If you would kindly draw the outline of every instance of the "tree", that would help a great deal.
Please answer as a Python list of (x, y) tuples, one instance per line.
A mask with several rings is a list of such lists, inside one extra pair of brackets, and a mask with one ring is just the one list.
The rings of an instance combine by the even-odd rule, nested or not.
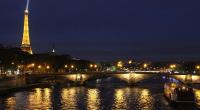
[(3, 49), (4, 47), (1, 43), (0, 45), (0, 49)]

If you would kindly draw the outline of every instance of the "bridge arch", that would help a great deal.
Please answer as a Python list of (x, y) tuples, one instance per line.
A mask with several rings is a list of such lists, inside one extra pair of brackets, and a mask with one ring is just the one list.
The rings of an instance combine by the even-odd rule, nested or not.
[(156, 75), (151, 74), (145, 74), (129, 73), (122, 73), (120, 74), (79, 74), (78, 78), (79, 76), (81, 80), (81, 82), (82, 84), (89, 81), (99, 79), (106, 78), (110, 77), (118, 79), (124, 82), (126, 82), (131, 85), (133, 84), (133, 85), (145, 79), (147, 79)]
[(50, 76), (48, 77), (47, 77), (43, 78), (45, 77), (37, 79), (37, 82), (44, 83), (70, 83), (74, 82), (70, 80), (63, 76)]
[(83, 73), (65, 74), (45, 74), (31, 75), (26, 79), (30, 82), (36, 82), (49, 81), (66, 82), (73, 82), (81, 84), (83, 84), (88, 81), (92, 80), (105, 78), (107, 77), (111, 77), (116, 78), (123, 81), (127, 82), (129, 84), (134, 84), (142, 81), (149, 78), (156, 76), (162, 76), (171, 77), (176, 79), (184, 83), (200, 83), (200, 75), (195, 75), (187, 74), (189, 75), (183, 74), (164, 74), (158, 73), (154, 74), (144, 73), (137, 73), (131, 72), (129, 73), (105, 73), (93, 74)]
[(99, 79), (113, 78), (119, 81), (121, 81), (125, 83), (127, 83), (129, 82), (121, 79), (122, 78), (117, 77), (114, 75), (101, 75), (97, 76), (94, 76), (90, 77), (83, 82), (86, 84), (91, 81), (95, 81)]

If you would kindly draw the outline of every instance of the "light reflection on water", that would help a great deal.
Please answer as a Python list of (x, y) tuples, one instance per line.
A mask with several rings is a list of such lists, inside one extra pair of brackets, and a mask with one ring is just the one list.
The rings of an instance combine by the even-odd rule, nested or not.
[(87, 109), (92, 110), (99, 110), (100, 108), (100, 95), (99, 97), (100, 94), (98, 89), (89, 89), (87, 93)]
[[(48, 88), (37, 88), (27, 91), (19, 92), (7, 97), (0, 97), (0, 110), (53, 110), (51, 109), (58, 110), (174, 110), (164, 98), (163, 95), (163, 91), (162, 84), (158, 85), (151, 85), (145, 86), (129, 87), (128, 86), (118, 87), (114, 87), (110, 86), (108, 87), (101, 86), (103, 87), (92, 87), (94, 88), (88, 87), (58, 87), (56, 86)], [(200, 102), (200, 91), (196, 91), (196, 95)], [(182, 108), (176, 110), (186, 110), (183, 106)], [(191, 110), (197, 110), (195, 109), (188, 109)]]
[[(49, 88), (40, 89), (42, 88), (37, 88), (33, 90), (35, 91), (33, 92), (29, 92), (29, 94), (27, 94), (28, 95), (27, 99), (28, 97), (28, 106), (26, 106), (27, 108), (32, 110), (35, 109), (41, 109), (50, 110), (51, 108), (52, 103), (51, 98), (51, 96), (52, 90)], [(23, 94), (26, 95), (24, 92)]]
[(6, 98), (6, 103), (9, 108), (6, 109), (8, 110), (13, 110), (14, 109), (16, 105), (16, 101), (15, 97), (11, 97), (7, 99)]
[(143, 109), (141, 110), (151, 110), (154, 108), (152, 107), (153, 103), (154, 103), (149, 90), (147, 89), (143, 89), (141, 92), (139, 99), (138, 103), (139, 102), (140, 103), (140, 107), (138, 107)]
[(196, 103), (199, 107), (200, 105), (200, 89), (196, 89), (195, 91), (195, 95)]
[(127, 102), (126, 98), (126, 94), (124, 93), (127, 92), (121, 89), (116, 89), (114, 95), (114, 99), (113, 108), (116, 109), (121, 109), (119, 108), (123, 109), (127, 109), (127, 103), (125, 102)]
[(60, 108), (70, 109), (68, 110), (73, 109), (77, 109), (77, 105), (76, 107), (77, 103), (76, 96), (77, 98), (76, 93), (76, 88), (65, 88), (67, 89), (62, 89), (61, 94), (61, 102), (62, 106), (61, 104), (62, 107)]
[[(154, 105), (153, 99), (149, 90), (148, 89), (134, 88), (125, 87), (121, 88), (108, 88), (111, 90), (106, 92), (111, 92), (112, 96), (101, 97), (101, 95), (107, 94), (101, 91), (102, 88), (96, 88), (74, 87), (69, 87), (67, 88), (61, 88), (57, 89), (51, 88), (36, 88), (31, 91), (20, 92), (15, 94), (13, 94), (15, 95), (0, 101), (4, 101), (1, 106), (6, 108), (6, 110), (13, 110), (17, 109), (24, 110), (30, 109), (28, 110), (50, 110), (54, 109), (67, 110), (74, 110), (78, 109), (89, 110), (101, 110), (108, 109), (117, 110), (122, 109), (126, 110), (130, 109), (135, 108), (139, 110), (141, 109), (144, 110), (153, 110), (153, 103)], [(108, 105), (109, 106), (103, 105), (102, 105), (104, 100)]]

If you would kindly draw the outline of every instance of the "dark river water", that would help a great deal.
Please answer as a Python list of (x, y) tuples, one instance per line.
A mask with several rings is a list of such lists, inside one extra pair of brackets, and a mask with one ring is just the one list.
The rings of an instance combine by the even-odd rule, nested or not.
[(92, 81), (88, 83), (86, 87), (69, 87), (53, 86), (45, 88), (36, 88), (29, 90), (19, 92), (8, 95), (9, 96), (0, 97), (0, 110), (199, 110), (195, 105), (188, 105), (184, 104), (182, 105), (178, 105), (175, 107), (170, 105), (167, 100), (163, 96), (163, 87), (164, 81), (161, 80), (161, 78), (154, 78), (139, 84), (137, 86), (131, 87), (127, 86), (126, 83), (120, 81), (112, 78), (108, 78), (102, 80)]

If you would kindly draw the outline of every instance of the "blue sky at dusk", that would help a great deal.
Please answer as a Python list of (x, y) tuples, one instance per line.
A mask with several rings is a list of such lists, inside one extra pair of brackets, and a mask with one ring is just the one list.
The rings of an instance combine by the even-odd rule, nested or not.
[[(35, 53), (47, 52), (51, 50), (53, 44), (55, 43), (56, 51), (61, 54), (69, 54), (76, 57), (93, 60), (114, 60), (119, 58), (126, 59), (133, 58), (147, 60), (172, 60), (176, 59), (195, 60), (200, 59), (200, 1), (198, 0), (30, 0), (29, 15), (30, 32), (32, 47)], [(26, 0), (0, 0), (0, 43), (6, 45), (19, 46), (21, 41), (23, 25), (24, 10), (26, 6)]]

